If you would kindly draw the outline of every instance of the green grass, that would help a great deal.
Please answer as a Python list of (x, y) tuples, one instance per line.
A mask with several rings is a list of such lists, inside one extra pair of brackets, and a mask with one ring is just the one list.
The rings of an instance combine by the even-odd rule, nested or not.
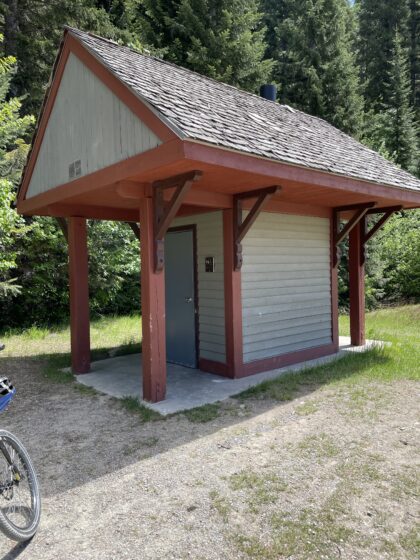
[[(92, 320), (90, 328), (91, 346), (93, 358), (98, 359), (104, 356), (126, 354), (132, 352), (139, 352), (141, 348), (141, 317), (137, 315), (117, 317), (106, 317)], [(52, 327), (48, 329), (34, 326), (27, 329), (11, 329), (1, 333), (1, 339), (6, 345), (4, 356), (15, 356), (70, 355), (70, 330), (68, 325)]]
[(261, 474), (249, 469), (245, 469), (236, 474), (231, 475), (229, 479), (229, 485), (232, 490), (237, 491), (246, 491), (247, 495), (247, 501), (249, 509), (252, 513), (258, 513), (261, 507), (265, 505), (274, 503), (278, 500), (280, 493), (285, 492), (288, 486), (276, 473), (265, 473)]
[(314, 413), (318, 411), (319, 409), (319, 405), (312, 401), (308, 401), (310, 402), (306, 402), (299, 405), (295, 408), (295, 413), (299, 415), (300, 416), (306, 416)]
[[(392, 344), (382, 349), (376, 348), (362, 354), (354, 353), (330, 364), (305, 370), (298, 373), (288, 373), (275, 380), (265, 382), (238, 395), (239, 400), (253, 398), (268, 398), (278, 401), (285, 401), (293, 399), (301, 392), (321, 385), (340, 384), (362, 387), (364, 381), (388, 382), (398, 379), (420, 379), (420, 339), (419, 335), (420, 315), (420, 304), (379, 310), (366, 314), (366, 330), (368, 338), (390, 342)], [(5, 357), (30, 357), (43, 360), (45, 377), (54, 382), (71, 383), (74, 379), (71, 373), (61, 371), (70, 365), (70, 336), (69, 327), (59, 326), (48, 329), (35, 327), (23, 330), (9, 330), (0, 335), (6, 346), (6, 350), (1, 355)], [(91, 322), (91, 337), (92, 361), (141, 351), (141, 318), (138, 314), (131, 316), (98, 318)], [(183, 412), (190, 422), (203, 423), (216, 419), (222, 412), (220, 404), (216, 403)], [(316, 404), (308, 404), (296, 407), (297, 414), (305, 415), (316, 411)], [(349, 318), (343, 315), (340, 319), (340, 334), (348, 334)], [(137, 406), (130, 404), (131, 410), (137, 410)], [(364, 389), (360, 389), (358, 395), (362, 395)]]
[(215, 490), (211, 490), (209, 494), (210, 499), (212, 508), (216, 510), (224, 522), (227, 523), (229, 518), (229, 515), (231, 511), (231, 507), (227, 499), (219, 494), (219, 492)]
[(209, 404), (199, 407), (188, 410), (182, 412), (189, 421), (193, 423), (204, 423), (209, 422), (217, 418), (220, 414), (221, 404), (219, 403), (215, 403), (213, 404)]
[[(5, 343), (6, 347), (1, 356), (6, 358), (15, 356), (41, 359), (43, 363), (43, 373), (50, 381), (58, 383), (74, 383), (73, 373), (62, 371), (70, 366), (71, 362), (70, 349), (70, 326), (55, 326), (48, 329), (34, 326), (27, 329), (12, 329), (4, 332), (1, 336), (1, 340)], [(91, 360), (95, 361), (115, 356), (141, 352), (141, 317), (137, 315), (118, 317), (108, 317), (92, 320), (90, 326), (91, 348)], [(75, 383), (74, 387), (81, 392), (88, 392)]]
[(305, 456), (309, 457), (313, 456), (320, 459), (336, 457), (340, 451), (335, 444), (333, 439), (327, 434), (322, 433), (315, 435), (309, 435), (302, 439), (300, 443), (296, 446), (299, 452), (299, 456)]
[(143, 422), (148, 422), (152, 421), (161, 420), (165, 418), (154, 410), (147, 407), (141, 403), (137, 397), (126, 396), (121, 399), (118, 399), (118, 401), (125, 409), (138, 415), (139, 415)]
[[(396, 343), (413, 344), (418, 347), (420, 343), (420, 305), (408, 305), (406, 306), (392, 307), (380, 309), (366, 314), (366, 338), (370, 339), (387, 341)], [(348, 337), (350, 325), (348, 315), (342, 315), (339, 320), (340, 334)]]
[[(376, 347), (364, 353), (350, 353), (341, 359), (325, 365), (306, 369), (297, 373), (289, 372), (274, 380), (264, 382), (241, 393), (236, 397), (242, 400), (252, 398), (268, 398), (278, 401), (285, 401), (293, 399), (302, 391), (324, 385), (348, 385), (358, 386), (366, 382), (389, 382), (397, 380), (420, 380), (420, 305), (385, 309), (366, 314), (367, 337), (392, 343), (382, 348)], [(348, 317), (340, 317), (340, 328), (341, 334), (346, 334), (348, 326)]]

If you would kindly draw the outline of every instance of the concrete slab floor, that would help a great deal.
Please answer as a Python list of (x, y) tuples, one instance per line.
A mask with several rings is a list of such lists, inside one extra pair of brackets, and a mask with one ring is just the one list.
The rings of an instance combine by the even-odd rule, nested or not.
[(91, 373), (76, 376), (77, 381), (98, 391), (119, 398), (130, 396), (137, 397), (146, 406), (164, 415), (170, 414), (226, 399), (248, 388), (259, 384), (264, 381), (273, 379), (286, 372), (293, 371), (297, 372), (306, 368), (331, 362), (343, 356), (347, 352), (363, 352), (375, 346), (382, 346), (383, 343), (376, 341), (367, 341), (363, 347), (351, 347), (349, 337), (340, 337), (340, 349), (338, 353), (317, 359), (312, 360), (234, 380), (174, 364), (167, 363), (167, 400), (152, 404), (141, 400), (142, 388), (141, 354), (133, 354), (106, 359), (91, 363)]

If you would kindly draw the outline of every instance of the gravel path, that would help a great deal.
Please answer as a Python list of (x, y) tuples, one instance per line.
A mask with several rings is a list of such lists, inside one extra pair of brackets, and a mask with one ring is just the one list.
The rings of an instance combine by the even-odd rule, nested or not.
[(108, 397), (80, 393), (72, 384), (55, 384), (42, 377), (40, 362), (33, 359), (0, 358), (0, 374), (9, 373), (18, 389), (17, 399), (2, 417), (2, 426), (20, 437), (30, 452), (40, 477), (43, 499), (42, 523), (36, 537), (25, 547), (17, 546), (0, 534), (0, 554), (2, 559), (54, 560), (169, 559), (223, 560), (251, 558), (269, 560), (285, 559), (416, 559), (415, 524), (419, 519), (418, 498), (418, 418), (418, 386), (408, 381), (379, 386), (350, 387), (343, 385), (318, 389), (285, 404), (267, 400), (227, 401), (218, 418), (203, 424), (192, 423), (182, 415), (147, 423)]

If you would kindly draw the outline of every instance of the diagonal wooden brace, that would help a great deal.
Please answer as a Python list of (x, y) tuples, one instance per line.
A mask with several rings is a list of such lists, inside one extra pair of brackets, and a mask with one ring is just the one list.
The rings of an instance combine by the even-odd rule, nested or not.
[[(333, 235), (333, 241), (335, 249), (333, 257), (333, 265), (336, 266), (339, 259), (339, 245), (353, 229), (364, 218), (368, 211), (372, 209), (376, 204), (376, 202), (371, 202), (367, 203), (364, 203), (338, 207), (333, 208), (333, 222), (334, 226)], [(340, 213), (354, 210), (354, 214), (341, 231), (340, 230)]]
[(380, 208), (375, 208), (368, 211), (367, 214), (369, 215), (382, 213), (383, 215), (372, 227), (369, 231), (365, 231), (363, 239), (363, 243), (365, 243), (371, 239), (379, 230), (390, 218), (395, 212), (402, 210), (403, 206), (401, 204), (396, 206), (392, 206)]
[[(271, 198), (275, 194), (282, 188), (279, 186), (275, 185), (269, 187), (237, 194), (233, 196), (233, 220), (234, 260), (234, 270), (240, 270), (243, 262), (242, 251), (242, 246), (241, 242), (255, 221), (264, 206)], [(249, 199), (256, 198), (256, 201), (244, 221), (242, 221), (242, 200)]]
[[(164, 267), (164, 238), (169, 227), (173, 219), (177, 213), (192, 185), (196, 181), (201, 177), (202, 171), (192, 171), (187, 173), (175, 176), (159, 181), (152, 183), (153, 202), (154, 214), (154, 233), (155, 255), (154, 264), (156, 273), (162, 271)], [(174, 193), (169, 201), (165, 202), (164, 197), (164, 191), (168, 189), (175, 189)]]

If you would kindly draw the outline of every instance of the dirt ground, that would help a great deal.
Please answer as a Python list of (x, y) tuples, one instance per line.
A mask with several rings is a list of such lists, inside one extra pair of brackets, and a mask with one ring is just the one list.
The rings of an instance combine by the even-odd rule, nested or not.
[(231, 400), (223, 404), (217, 417), (206, 423), (195, 423), (183, 415), (146, 423), (136, 413), (125, 410), (118, 402), (107, 397), (82, 393), (70, 384), (57, 384), (43, 378), (40, 363), (32, 359), (1, 358), (0, 374), (10, 374), (19, 392), (10, 409), (2, 415), (2, 427), (11, 430), (27, 445), (39, 475), (43, 499), (42, 522), (37, 536), (24, 548), (0, 536), (0, 555), (3, 560), (16, 558), (32, 560), (191, 559), (201, 560), (266, 559), (413, 559), (418, 557), (419, 487), (419, 450), (418, 385), (408, 381), (379, 385), (336, 385), (310, 391), (285, 404), (265, 399)]

